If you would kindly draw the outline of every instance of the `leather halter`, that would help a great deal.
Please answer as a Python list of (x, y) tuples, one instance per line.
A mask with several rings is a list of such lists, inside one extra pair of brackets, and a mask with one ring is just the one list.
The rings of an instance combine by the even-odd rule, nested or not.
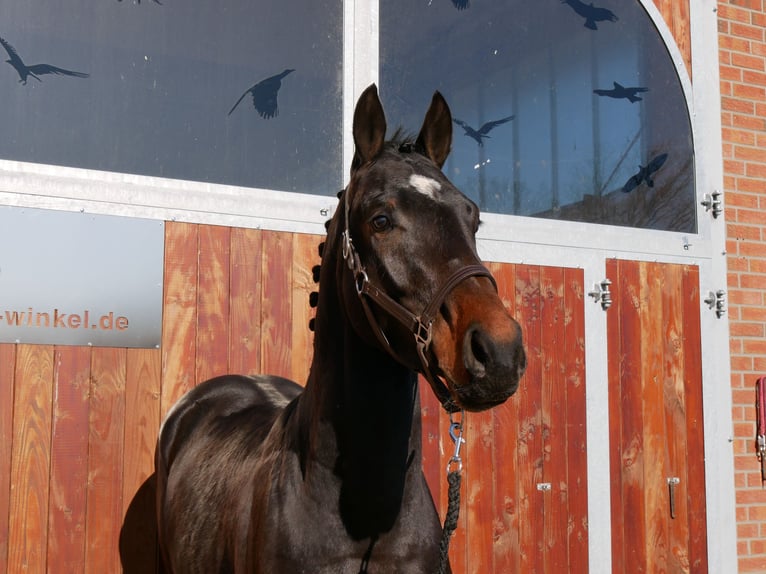
[(368, 298), (400, 323), (414, 335), (417, 353), (422, 367), (421, 373), (425, 376), (446, 412), (457, 412), (461, 408), (454, 402), (446, 385), (428, 361), (427, 354), (431, 344), (433, 323), (442, 304), (451, 291), (460, 283), (469, 277), (480, 276), (489, 278), (496, 290), (496, 281), (489, 270), (481, 264), (467, 265), (453, 272), (444, 282), (426, 307), (418, 316), (393, 299), (370, 281), (365, 269), (350, 237), (348, 187), (343, 193), (345, 216), (345, 229), (342, 234), (342, 255), (353, 275), (357, 294), (372, 330), (384, 350), (400, 363), (406, 365), (407, 363), (389, 342), (368, 303)]

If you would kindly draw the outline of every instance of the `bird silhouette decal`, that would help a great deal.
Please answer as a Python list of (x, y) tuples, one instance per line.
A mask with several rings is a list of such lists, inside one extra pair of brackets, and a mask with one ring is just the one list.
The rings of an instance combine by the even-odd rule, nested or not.
[(632, 103), (642, 101), (643, 98), (636, 95), (639, 93), (644, 93), (649, 91), (649, 89), (644, 87), (625, 87), (615, 81), (613, 83), (614, 87), (610, 90), (602, 89), (594, 89), (593, 92), (598, 95), (619, 99), (627, 99)]
[(565, 4), (569, 5), (577, 14), (585, 19), (584, 26), (592, 30), (598, 30), (597, 23), (605, 21), (614, 22), (619, 18), (611, 11), (605, 8), (594, 6), (594, 3), (586, 4), (579, 0), (560, 0)]
[(17, 72), (20, 78), (19, 82), (25, 85), (30, 76), (41, 82), (39, 75), (50, 74), (62, 75), (81, 78), (87, 78), (90, 74), (73, 71), (46, 64), (36, 64), (29, 66), (24, 63), (14, 48), (7, 41), (0, 37), (0, 43), (5, 49), (8, 54), (9, 58), (6, 62), (12, 66)]
[(645, 182), (650, 188), (654, 186), (653, 176), (664, 164), (668, 156), (667, 152), (654, 157), (646, 166), (639, 166), (638, 172), (629, 179), (622, 188), (622, 192), (629, 193)]
[(261, 117), (265, 119), (269, 119), (278, 115), (279, 111), (277, 97), (283, 78), (296, 70), (292, 69), (286, 69), (281, 73), (267, 78), (257, 83), (243, 93), (231, 109), (227, 115), (231, 115), (246, 95), (251, 94), (254, 107)]
[(514, 119), (515, 116), (512, 115), (501, 119), (487, 122), (482, 125), (478, 130), (473, 128), (465, 122), (457, 118), (453, 118), (453, 122), (463, 128), (466, 136), (470, 137), (476, 141), (480, 147), (483, 147), (483, 139), (491, 137), (488, 134), (491, 130), (500, 125), (508, 122)]

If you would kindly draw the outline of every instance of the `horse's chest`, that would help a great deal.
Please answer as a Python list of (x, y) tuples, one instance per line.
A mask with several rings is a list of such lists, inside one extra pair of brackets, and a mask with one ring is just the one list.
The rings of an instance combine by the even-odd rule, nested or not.
[[(294, 480), (273, 489), (267, 528), (261, 541), (265, 566), (262, 572), (287, 572), (321, 574), (356, 574), (363, 572), (386, 574), (404, 573), (411, 574), (435, 572), (437, 562), (439, 531), (438, 518), (434, 512), (433, 520), (428, 520), (428, 511), (433, 511), (432, 502), (417, 496), (415, 500), (409, 500), (401, 513), (401, 518), (389, 532), (381, 533), (376, 537), (354, 540), (349, 535), (338, 510), (339, 491), (335, 488), (328, 488), (325, 494), (307, 492), (308, 487), (301, 481)], [(425, 512), (414, 520), (411, 506), (425, 506)]]

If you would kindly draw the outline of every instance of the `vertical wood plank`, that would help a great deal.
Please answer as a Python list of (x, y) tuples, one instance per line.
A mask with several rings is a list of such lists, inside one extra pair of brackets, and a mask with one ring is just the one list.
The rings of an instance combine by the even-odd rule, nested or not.
[(262, 255), (262, 235), (261, 230), (234, 228), (231, 233), (231, 270), (229, 336), (230, 345), (229, 356), (229, 368), (232, 373), (247, 374), (261, 373), (260, 346), (261, 332)]
[(198, 270), (198, 226), (184, 223), (168, 222), (165, 227), (165, 261), (162, 347), (163, 378), (161, 402), (162, 417), (176, 401), (196, 384), (196, 333), (197, 321), (196, 314)]
[(8, 572), (46, 573), (48, 517), (53, 381), (53, 347), (44, 345), (18, 345), (17, 350), (15, 374), (11, 489), (9, 535), (9, 551)]
[(8, 553), (10, 506), (11, 472), (12, 468), (14, 389), (16, 358), (16, 346), (11, 344), (0, 344), (0, 573), (8, 572)]
[(81, 571), (85, 560), (86, 501), (86, 487), (88, 476), (88, 452), (91, 349), (87, 347), (62, 347), (55, 348), (54, 359), (54, 395), (53, 416), (48, 547), (48, 564), (67, 573)]
[(125, 416), (126, 349), (98, 348), (92, 350), (88, 482), (87, 496), (86, 561), (86, 573), (119, 572), (119, 534), (123, 513), (123, 465)]
[(197, 384), (213, 377), (225, 374), (229, 371), (229, 341), (228, 337), (230, 276), (230, 228), (220, 226), (200, 225), (198, 230), (199, 238), (197, 309), (196, 372), (195, 376)]
[(541, 303), (540, 272), (538, 267), (520, 264), (516, 269), (516, 318), (525, 326), (526, 334), (527, 367), (523, 392), (519, 398), (518, 445), (519, 496), (518, 501), (519, 521), (520, 572), (543, 574), (543, 546), (544, 534), (542, 516), (545, 511), (545, 493), (537, 490), (537, 484), (543, 482), (542, 407), (542, 332), (540, 322)]
[(158, 554), (156, 535), (156, 514), (151, 480), (154, 470), (154, 454), (160, 423), (161, 369), (161, 352), (156, 349), (128, 349), (126, 360), (124, 453), (122, 504), (123, 527), (120, 536), (120, 549), (122, 564), (126, 571), (150, 574), (156, 571)]
[(638, 264), (640, 293), (639, 304), (639, 319), (641, 327), (640, 359), (641, 363), (641, 389), (640, 402), (627, 408), (641, 413), (643, 437), (643, 468), (645, 532), (645, 553), (647, 561), (646, 572), (664, 572), (668, 561), (668, 527), (669, 507), (667, 478), (670, 474), (667, 457), (664, 399), (663, 348), (662, 278), (661, 268), (663, 264), (642, 262)]
[(309, 303), (311, 292), (318, 291), (318, 286), (313, 280), (312, 268), (320, 263), (318, 248), (319, 243), (324, 239), (320, 236), (296, 233), (293, 237), (292, 280), (292, 331), (290, 360), (291, 366), (290, 378), (302, 385), (306, 383), (313, 354), (313, 333), (309, 328), (309, 323), (315, 314)]
[(262, 273), (263, 281), (261, 331), (261, 347), (262, 373), (290, 377), (292, 366), (290, 356), (290, 348), (292, 340), (292, 305), (291, 301), (292, 265), (287, 264), (292, 260), (292, 234), (263, 231), (263, 244)]
[(684, 355), (684, 371), (687, 420), (688, 476), (688, 488), (686, 492), (690, 527), (689, 554), (690, 568), (692, 572), (708, 572), (707, 539), (707, 524), (705, 488), (704, 439), (702, 392), (702, 376), (699, 268), (691, 265), (685, 267), (683, 273)]
[(612, 560), (612, 573), (622, 574), (626, 569), (625, 529), (625, 521), (622, 485), (623, 477), (622, 454), (623, 437), (621, 419), (622, 406), (621, 337), (622, 297), (618, 295), (623, 292), (622, 285), (621, 269), (617, 260), (611, 259), (606, 261), (606, 275), (612, 282), (613, 302), (606, 316), (607, 324), (608, 395), (609, 413), (610, 461), (610, 497)]
[(441, 469), (439, 414), (441, 407), (440, 403), (423, 377), (419, 375), (419, 394), (421, 406), (422, 450), (422, 467), (435, 505), (442, 518), (445, 510), (440, 507), (442, 479), (444, 475)]
[(567, 570), (568, 560), (567, 534), (569, 513), (568, 506), (568, 487), (566, 447), (568, 443), (566, 421), (566, 359), (562, 354), (565, 326), (564, 301), (564, 272), (563, 268), (543, 267), (540, 274), (541, 302), (541, 328), (545, 339), (541, 346), (542, 354), (542, 421), (543, 481), (551, 485), (551, 490), (541, 494), (546, 498), (546, 509), (543, 516), (544, 524), (543, 572), (563, 572)]
[(682, 266), (665, 264), (658, 269), (662, 276), (662, 296), (664, 403), (668, 468), (668, 476), (678, 477), (681, 483), (676, 487), (675, 508), (676, 519), (668, 519), (668, 550), (667, 555), (669, 572), (689, 572), (689, 527), (687, 501), (684, 494), (688, 489), (687, 456), (686, 398), (684, 388), (685, 379), (683, 317)]
[(686, 69), (690, 77), (692, 73), (691, 66), (691, 47), (689, 13), (689, 0), (654, 0), (655, 5), (659, 11), (672, 34), (682, 56), (685, 64)]
[(493, 536), (494, 504), (494, 483), (493, 476), (497, 468), (493, 456), (494, 428), (492, 411), (485, 411), (480, 413), (472, 413), (467, 417), (465, 450), (467, 463), (464, 468), (463, 479), (466, 483), (466, 521), (467, 573), (484, 574), (491, 574), (494, 570)]
[(626, 572), (643, 572), (647, 564), (646, 547), (646, 531), (643, 441), (641, 348), (641, 289), (639, 268), (636, 262), (620, 261), (620, 281), (617, 295), (620, 299), (620, 375), (619, 380), (610, 382), (610, 386), (617, 384), (622, 388), (622, 399), (620, 416), (622, 429), (621, 448), (623, 515), (627, 519), (624, 524), (625, 562)]
[(570, 526), (568, 536), (569, 563), (566, 572), (587, 572), (589, 568), (588, 545), (587, 447), (586, 418), (585, 311), (584, 274), (581, 269), (566, 269), (565, 274), (565, 313), (564, 354), (567, 359), (566, 379), (566, 401), (565, 414), (567, 429), (567, 439), (566, 448), (569, 522)]
[[(527, 392), (529, 378), (525, 374), (520, 382), (517, 393), (502, 405), (493, 409), (494, 434), (493, 439), (493, 456), (495, 465), (493, 474), (494, 490), (493, 547), (494, 573), (499, 574), (507, 572), (520, 572), (519, 521), (519, 510), (518, 506), (519, 490), (518, 450), (519, 406), (520, 397)], [(498, 294), (511, 315), (518, 319), (515, 308), (516, 266), (512, 264), (491, 264), (489, 267), (496, 279), (498, 286)], [(520, 323), (526, 349), (527, 335), (527, 325)]]

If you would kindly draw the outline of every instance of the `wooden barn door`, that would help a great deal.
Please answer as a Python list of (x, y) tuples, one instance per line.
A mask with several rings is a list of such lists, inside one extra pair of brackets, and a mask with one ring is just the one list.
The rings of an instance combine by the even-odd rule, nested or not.
[(610, 445), (613, 573), (654, 573), (707, 572), (706, 516), (702, 406), (699, 270), (696, 266), (631, 261), (611, 260), (607, 262), (607, 277), (612, 281), (613, 305), (607, 312), (610, 430)]
[[(588, 572), (587, 490), (585, 398), (584, 295), (582, 270), (527, 265), (491, 264), (503, 301), (522, 326), (529, 363), (517, 394), (503, 405), (488, 412), (466, 414), (466, 445), (461, 453), (464, 462), (462, 500), (459, 525), (449, 549), (454, 574), (482, 574)], [(422, 388), (424, 451), (424, 469), (442, 518), (447, 506), (446, 465), (454, 450), (448, 435), (449, 421), (426, 384)]]

